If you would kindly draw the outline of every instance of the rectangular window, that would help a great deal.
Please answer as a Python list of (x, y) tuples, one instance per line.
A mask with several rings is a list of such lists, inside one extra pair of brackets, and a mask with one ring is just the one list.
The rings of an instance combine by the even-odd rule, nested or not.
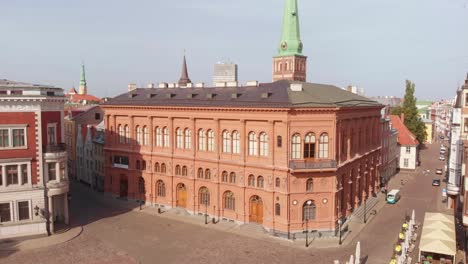
[(468, 118), (465, 118), (464, 121), (464, 132), (468, 132)]
[(65, 162), (60, 162), (60, 178), (61, 180), (65, 180), (66, 177), (65, 172)]
[(3, 184), (3, 168), (4, 167), (0, 166), (0, 186), (4, 185)]
[(128, 157), (122, 156), (114, 156), (114, 167), (121, 168), (129, 169), (129, 161)]
[(47, 136), (48, 142), (46, 142), (50, 145), (55, 145), (57, 141), (56, 138), (56, 128), (55, 124), (48, 124), (47, 131)]
[(10, 203), (0, 203), (0, 222), (7, 222), (11, 221), (11, 216)]
[(3, 148), (9, 147), (9, 129), (0, 129), (0, 147)]
[(22, 178), (22, 184), (28, 184), (29, 180), (28, 173), (28, 166), (26, 164), (22, 164), (21, 166)]
[(13, 147), (24, 147), (25, 145), (25, 129), (12, 129), (13, 139)]
[(18, 166), (16, 165), (8, 165), (7, 167), (6, 165), (7, 177), (7, 186), (11, 185), (15, 185), (18, 184)]
[(30, 218), (29, 202), (27, 201), (20, 201), (22, 202), (18, 202), (18, 218), (20, 221), (23, 220), (29, 220)]
[(406, 147), (406, 154), (410, 154), (411, 152), (411, 147)]
[(404, 167), (408, 167), (409, 165), (409, 159), (404, 159)]
[(56, 176), (56, 167), (55, 163), (48, 163), (48, 173), (49, 181), (55, 180), (57, 179)]

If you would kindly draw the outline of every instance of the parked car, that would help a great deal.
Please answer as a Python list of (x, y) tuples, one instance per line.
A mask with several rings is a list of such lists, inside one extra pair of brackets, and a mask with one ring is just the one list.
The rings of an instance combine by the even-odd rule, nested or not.
[(440, 156), (439, 159), (441, 161), (445, 161), (445, 156)]
[(440, 152), (441, 155), (445, 155), (446, 153), (446, 149), (441, 149)]
[(432, 186), (440, 186), (440, 180), (438, 179), (433, 179), (432, 184)]
[(443, 169), (439, 169), (441, 168), (437, 169), (436, 170), (436, 174), (442, 175), (443, 173)]

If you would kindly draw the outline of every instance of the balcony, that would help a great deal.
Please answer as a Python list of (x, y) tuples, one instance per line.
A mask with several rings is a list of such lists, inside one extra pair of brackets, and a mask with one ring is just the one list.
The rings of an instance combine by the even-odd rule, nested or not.
[(67, 155), (66, 146), (67, 145), (63, 143), (59, 143), (57, 144), (50, 144), (43, 146), (44, 159), (47, 160), (53, 161), (66, 159)]
[(334, 160), (290, 160), (289, 163), (289, 168), (293, 170), (333, 170), (337, 168), (337, 162)]

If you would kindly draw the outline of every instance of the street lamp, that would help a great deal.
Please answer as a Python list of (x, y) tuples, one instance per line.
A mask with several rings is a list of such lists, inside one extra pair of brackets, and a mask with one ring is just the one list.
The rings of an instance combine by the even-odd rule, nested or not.
[(205, 196), (204, 200), (205, 208), (205, 224), (208, 224), (208, 216), (207, 212), (208, 204), (208, 199), (206, 198), (209, 198)]
[(339, 220), (338, 218), (339, 232), (339, 245), (342, 245), (342, 236), (341, 227), (343, 223), (341, 217)]
[(40, 209), (37, 205), (34, 207), (35, 215), (38, 216), (39, 215), (39, 211)]

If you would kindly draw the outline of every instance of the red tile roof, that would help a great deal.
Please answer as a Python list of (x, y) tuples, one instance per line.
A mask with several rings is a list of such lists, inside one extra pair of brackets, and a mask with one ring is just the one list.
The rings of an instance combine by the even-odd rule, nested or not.
[(419, 143), (414, 134), (407, 128), (399, 117), (395, 115), (390, 115), (392, 127), (398, 130), (398, 144), (403, 145), (413, 145), (411, 146), (419, 145)]
[(66, 95), (69, 101), (70, 102), (74, 102), (78, 103), (83, 101), (84, 100), (85, 100), (89, 102), (100, 102), (101, 100), (101, 99), (92, 95), (86, 94), (88, 95), (74, 94), (68, 94)]
[(69, 92), (69, 94), (77, 94), (77, 92), (75, 88), (73, 87), (72, 87)]

